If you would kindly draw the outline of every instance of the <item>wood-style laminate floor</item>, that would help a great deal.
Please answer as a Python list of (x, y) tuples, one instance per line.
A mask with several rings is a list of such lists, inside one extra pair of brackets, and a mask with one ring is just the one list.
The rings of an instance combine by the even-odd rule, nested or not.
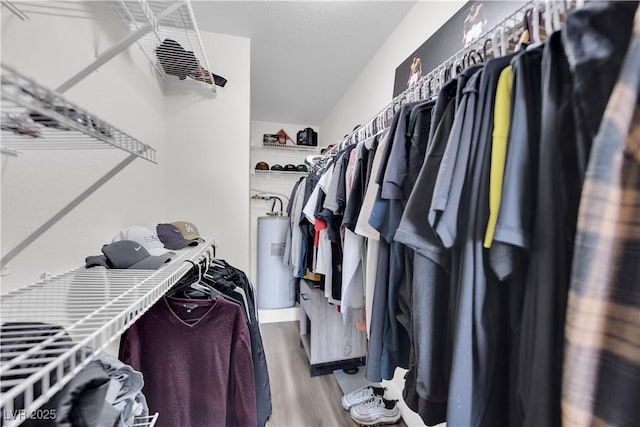
[[(260, 325), (266, 354), (271, 387), (273, 412), (267, 426), (272, 427), (314, 427), (325, 426), (329, 427), (358, 426), (349, 416), (349, 412), (344, 410), (341, 405), (342, 392), (334, 376), (330, 375), (311, 377), (309, 373), (309, 366), (306, 354), (300, 343), (298, 322), (284, 322)], [(404, 426), (404, 422), (397, 425)]]

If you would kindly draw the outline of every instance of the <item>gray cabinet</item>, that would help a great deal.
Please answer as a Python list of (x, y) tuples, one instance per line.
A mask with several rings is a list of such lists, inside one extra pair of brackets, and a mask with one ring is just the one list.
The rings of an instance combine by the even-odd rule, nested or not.
[(366, 353), (366, 336), (365, 332), (357, 330), (353, 324), (344, 324), (342, 316), (337, 310), (337, 306), (329, 304), (322, 290), (314, 288), (305, 280), (300, 281), (300, 332), (301, 342), (306, 351), (310, 364), (311, 376), (329, 373), (336, 369), (356, 366), (364, 364)]

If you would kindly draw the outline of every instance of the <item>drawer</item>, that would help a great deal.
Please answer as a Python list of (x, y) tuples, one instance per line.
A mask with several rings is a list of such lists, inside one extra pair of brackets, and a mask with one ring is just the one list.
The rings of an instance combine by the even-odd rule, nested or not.
[(309, 287), (305, 280), (300, 280), (300, 303), (307, 314), (310, 318), (314, 317), (313, 315), (317, 309), (313, 307), (317, 306), (318, 291)]

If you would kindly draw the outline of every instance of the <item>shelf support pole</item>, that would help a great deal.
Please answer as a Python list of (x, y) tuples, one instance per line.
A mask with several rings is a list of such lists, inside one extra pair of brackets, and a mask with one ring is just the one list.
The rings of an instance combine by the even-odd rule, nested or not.
[[(93, 62), (73, 76), (57, 88), (56, 92), (62, 94), (81, 81), (101, 66), (117, 55), (153, 29), (149, 23), (134, 31), (119, 42), (99, 55)], [(178, 2), (173, 4), (159, 14), (156, 18), (158, 22), (173, 13), (185, 4), (182, 2)]]
[(32, 233), (4, 256), (0, 261), (0, 267), (3, 268), (14, 258), (44, 233), (59, 221), (83, 201), (137, 158), (137, 155), (131, 154), (94, 183), (64, 207), (51, 218)]

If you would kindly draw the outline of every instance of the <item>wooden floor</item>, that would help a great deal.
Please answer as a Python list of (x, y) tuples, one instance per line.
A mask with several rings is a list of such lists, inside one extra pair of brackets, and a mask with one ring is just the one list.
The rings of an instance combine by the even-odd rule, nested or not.
[(264, 343), (270, 379), (272, 398), (273, 412), (267, 427), (307, 426), (314, 427), (318, 426), (337, 427), (357, 426), (349, 416), (349, 412), (344, 410), (341, 405), (342, 392), (334, 376), (330, 375), (317, 376), (312, 378), (309, 374), (309, 366), (306, 354), (300, 343), (298, 322), (292, 322), (264, 324), (260, 326)]

